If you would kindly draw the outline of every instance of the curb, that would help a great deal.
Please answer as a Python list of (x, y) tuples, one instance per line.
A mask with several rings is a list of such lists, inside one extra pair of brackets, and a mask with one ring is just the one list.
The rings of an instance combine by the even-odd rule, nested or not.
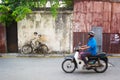
[[(14, 53), (2, 53), (1, 55), (0, 53), (0, 58), (11, 58), (24, 57), (30, 57), (43, 58), (54, 58), (63, 57), (71, 55), (72, 54), (48, 54), (44, 55), (40, 54), (28, 54)], [(108, 54), (108, 56), (107, 54), (108, 58), (120, 58), (120, 54)]]
[(106, 55), (110, 58), (120, 58), (120, 54), (108, 54)]
[(33, 58), (31, 57), (42, 58), (51, 58), (64, 57), (70, 54), (48, 54), (44, 55), (40, 54), (27, 54), (13, 53), (4, 53), (6, 54), (2, 53), (4, 54), (0, 54), (0, 58), (12, 58), (23, 57), (27, 57), (31, 58), (29, 57)]

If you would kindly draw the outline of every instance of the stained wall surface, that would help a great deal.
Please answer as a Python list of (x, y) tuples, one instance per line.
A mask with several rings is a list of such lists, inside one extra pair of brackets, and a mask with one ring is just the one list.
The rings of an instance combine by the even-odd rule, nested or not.
[(78, 0), (74, 0), (74, 20), (73, 18), (74, 26), (74, 32), (87, 32), (92, 28), (90, 27), (97, 26), (101, 26), (103, 29), (103, 33), (120, 33), (120, 27), (119, 29), (120, 25), (120, 3), (118, 2), (119, 3), (115, 2), (111, 2), (107, 1), (106, 2), (101, 0), (97, 1), (87, 0), (84, 1), (80, 0), (82, 1)]
[(29, 15), (23, 20), (19, 22), (18, 23), (18, 45), (20, 50), (24, 44), (30, 41), (33, 37), (33, 33), (36, 32), (41, 35), (42, 35), (41, 42), (42, 40), (42, 43), (46, 44), (51, 51), (65, 51), (69, 52), (71, 50), (72, 44), (72, 34), (71, 30), (72, 26), (72, 12), (65, 12), (59, 13), (59, 15), (55, 18), (49, 13), (51, 12), (45, 12), (37, 11)]

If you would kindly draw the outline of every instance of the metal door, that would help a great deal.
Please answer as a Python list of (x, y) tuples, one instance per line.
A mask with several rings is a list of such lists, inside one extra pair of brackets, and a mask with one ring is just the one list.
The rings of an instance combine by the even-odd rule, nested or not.
[(6, 51), (6, 36), (5, 31), (5, 27), (0, 24), (0, 53), (5, 53)]
[(7, 45), (7, 52), (10, 53), (14, 53), (18, 52), (18, 46), (17, 33), (17, 22), (13, 22), (15, 21), (11, 22), (8, 26), (7, 24), (6, 31)]
[(95, 33), (95, 37), (97, 42), (98, 48), (98, 52), (101, 52), (102, 50), (102, 31), (103, 33), (102, 27), (92, 27), (92, 31), (96, 32)]

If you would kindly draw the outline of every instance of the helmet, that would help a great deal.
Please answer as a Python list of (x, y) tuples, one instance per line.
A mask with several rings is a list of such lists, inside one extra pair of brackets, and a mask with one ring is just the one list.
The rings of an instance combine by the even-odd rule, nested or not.
[(89, 33), (88, 31), (88, 35), (90, 35), (94, 36), (95, 35), (94, 31), (90, 31)]
[(39, 34), (36, 32), (34, 32), (34, 34)]

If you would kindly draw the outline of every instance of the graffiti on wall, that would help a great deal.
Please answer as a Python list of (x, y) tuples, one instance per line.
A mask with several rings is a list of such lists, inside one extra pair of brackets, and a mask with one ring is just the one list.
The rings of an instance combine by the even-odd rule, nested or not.
[(120, 36), (117, 32), (116, 34), (111, 34), (110, 37), (110, 43), (113, 44), (119, 44), (120, 42)]

